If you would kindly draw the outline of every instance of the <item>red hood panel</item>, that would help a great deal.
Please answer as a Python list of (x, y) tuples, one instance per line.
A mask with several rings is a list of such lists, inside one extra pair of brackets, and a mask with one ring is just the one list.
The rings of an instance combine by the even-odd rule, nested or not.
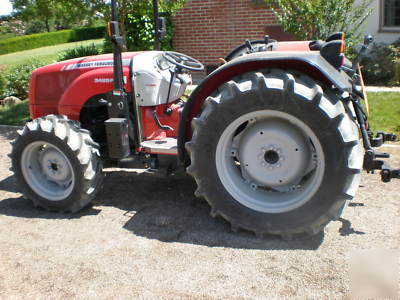
[[(95, 70), (100, 70), (106, 68), (110, 69), (113, 65), (113, 54), (100, 55), (73, 59), (56, 63), (36, 69), (32, 74), (29, 87), (29, 99), (31, 111), (31, 117), (35, 119), (38, 115), (53, 114), (58, 114), (58, 103), (71, 84), (76, 79), (83, 74)], [(128, 52), (122, 54), (124, 71), (124, 75), (129, 74), (129, 68), (132, 58), (143, 52)], [(43, 108), (42, 112), (37, 111), (39, 107)]]

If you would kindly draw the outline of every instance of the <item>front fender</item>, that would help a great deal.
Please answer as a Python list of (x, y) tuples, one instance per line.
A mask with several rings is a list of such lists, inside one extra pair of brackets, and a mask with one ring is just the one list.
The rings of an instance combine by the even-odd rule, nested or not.
[(352, 86), (350, 77), (344, 72), (336, 69), (321, 56), (319, 51), (297, 52), (280, 52), (271, 51), (255, 53), (240, 57), (225, 64), (209, 75), (193, 92), (187, 102), (183, 110), (179, 127), (178, 146), (179, 158), (181, 162), (187, 162), (187, 156), (185, 148), (185, 144), (191, 137), (191, 122), (193, 118), (199, 114), (203, 103), (209, 95), (224, 83), (241, 74), (260, 70), (268, 68), (277, 68), (297, 71), (305, 74), (319, 81), (323, 82), (326, 86), (335, 88), (340, 92), (351, 91)]

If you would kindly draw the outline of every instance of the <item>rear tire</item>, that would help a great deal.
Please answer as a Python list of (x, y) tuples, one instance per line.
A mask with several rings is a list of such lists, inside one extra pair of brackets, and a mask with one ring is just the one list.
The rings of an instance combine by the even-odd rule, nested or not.
[(185, 145), (192, 161), (186, 172), (193, 176), (197, 183), (196, 196), (203, 197), (210, 203), (212, 216), (220, 215), (230, 222), (234, 231), (241, 227), (254, 232), (259, 236), (265, 234), (278, 234), (286, 238), (304, 234), (314, 235), (321, 231), (331, 220), (338, 219), (346, 202), (355, 195), (359, 183), (363, 157), (363, 151), (359, 141), (358, 127), (352, 114), (334, 94), (323, 90), (315, 81), (304, 75), (295, 75), (279, 70), (268, 70), (264, 72), (246, 74), (225, 84), (211, 97), (207, 99), (199, 116), (192, 121), (193, 139)]
[(102, 180), (102, 163), (99, 153), (99, 146), (92, 139), (88, 131), (80, 128), (79, 123), (69, 120), (62, 116), (49, 115), (32, 121), (26, 124), (24, 128), (18, 132), (18, 136), (13, 144), (12, 155), (12, 165), (16, 178), (18, 186), (25, 197), (31, 200), (35, 206), (41, 207), (51, 211), (68, 212), (77, 212), (89, 204), (100, 188)]

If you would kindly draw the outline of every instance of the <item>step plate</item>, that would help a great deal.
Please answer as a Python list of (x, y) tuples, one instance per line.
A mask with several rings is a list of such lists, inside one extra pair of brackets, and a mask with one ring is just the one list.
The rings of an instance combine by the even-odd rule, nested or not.
[(173, 138), (166, 138), (161, 140), (156, 140), (142, 141), (141, 145), (147, 153), (154, 154), (160, 154), (177, 155), (178, 153), (177, 143), (177, 139)]

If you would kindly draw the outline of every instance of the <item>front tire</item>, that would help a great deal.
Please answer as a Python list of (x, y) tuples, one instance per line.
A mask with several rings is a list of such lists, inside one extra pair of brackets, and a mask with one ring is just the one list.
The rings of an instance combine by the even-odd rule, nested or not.
[(206, 198), (211, 207), (211, 214), (221, 216), (231, 223), (233, 231), (242, 228), (255, 232), (257, 235), (270, 234), (278, 234), (286, 238), (305, 233), (313, 235), (321, 231), (328, 222), (339, 217), (346, 202), (354, 196), (359, 184), (362, 161), (362, 148), (359, 142), (358, 128), (351, 113), (333, 93), (323, 91), (320, 85), (305, 75), (295, 75), (279, 70), (268, 70), (264, 72), (246, 74), (225, 84), (211, 97), (206, 100), (202, 113), (192, 121), (193, 139), (185, 145), (191, 157), (191, 164), (187, 170), (196, 180), (198, 187), (195, 195)]
[(26, 124), (24, 128), (18, 132), (18, 136), (14, 142), (11, 155), (12, 165), (18, 185), (25, 197), (31, 200), (35, 206), (41, 207), (51, 211), (68, 212), (76, 212), (88, 205), (95, 196), (101, 185), (102, 179), (102, 164), (99, 153), (99, 146), (92, 140), (88, 131), (80, 128), (79, 123), (69, 120), (62, 116), (49, 115), (32, 121)]

